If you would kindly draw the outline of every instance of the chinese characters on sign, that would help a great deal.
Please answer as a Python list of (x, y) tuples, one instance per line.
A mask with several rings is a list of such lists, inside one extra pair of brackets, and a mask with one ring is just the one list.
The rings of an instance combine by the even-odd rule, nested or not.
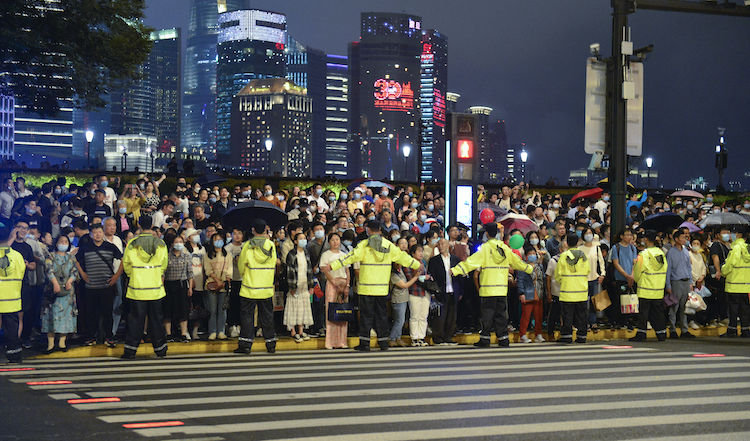
[(374, 82), (375, 89), (374, 96), (375, 100), (374, 103), (375, 107), (389, 111), (398, 111), (407, 112), (413, 110), (414, 104), (414, 94), (410, 83), (400, 83), (393, 80), (379, 79)]

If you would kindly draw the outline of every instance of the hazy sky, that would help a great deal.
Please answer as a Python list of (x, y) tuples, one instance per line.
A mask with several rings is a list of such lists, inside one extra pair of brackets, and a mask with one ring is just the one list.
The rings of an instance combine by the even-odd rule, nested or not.
[[(494, 108), (493, 118), (506, 119), (509, 143), (527, 142), (529, 158), (544, 181), (552, 175), (565, 183), (570, 169), (586, 167), (589, 158), (583, 151), (584, 121), (585, 63), (590, 42), (599, 42), (605, 55), (610, 53), (611, 13), (610, 0), (382, 0), (378, 1), (342, 0), (250, 0), (250, 7), (275, 11), (287, 14), (288, 31), (297, 39), (310, 46), (334, 53), (345, 54), (347, 43), (359, 38), (359, 18), (362, 11), (407, 12), (423, 16), (423, 28), (436, 28), (447, 36), (449, 45), (449, 90), (462, 94), (459, 106), (486, 105)], [(688, 178), (701, 175), (716, 180), (713, 158), (718, 126), (727, 127), (726, 140), (730, 158), (727, 176), (739, 176), (750, 168), (750, 19), (663, 12), (640, 11), (629, 17), (634, 44), (638, 47), (653, 43), (656, 47), (645, 63), (644, 155), (654, 156), (654, 167), (662, 173), (661, 183), (670, 186), (680, 185)], [(158, 28), (180, 26), (187, 33), (189, 0), (148, 0), (146, 24)]]

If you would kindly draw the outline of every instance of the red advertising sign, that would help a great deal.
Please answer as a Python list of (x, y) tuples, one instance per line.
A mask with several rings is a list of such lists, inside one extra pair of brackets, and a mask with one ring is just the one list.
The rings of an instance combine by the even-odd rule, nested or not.
[(414, 104), (414, 94), (410, 83), (400, 83), (394, 80), (387, 80), (382, 78), (375, 81), (374, 85), (375, 89), (374, 94), (375, 101), (374, 102), (375, 107), (390, 111), (400, 111), (407, 112), (413, 110)]

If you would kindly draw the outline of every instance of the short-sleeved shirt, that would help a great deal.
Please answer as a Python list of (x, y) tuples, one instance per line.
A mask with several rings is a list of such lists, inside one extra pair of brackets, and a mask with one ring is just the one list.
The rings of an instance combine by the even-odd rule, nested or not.
[[(633, 274), (634, 259), (637, 257), (637, 250), (633, 244), (629, 245), (626, 247), (622, 246), (618, 243), (613, 246), (610, 252), (610, 256), (612, 260), (617, 259), (619, 264), (625, 272), (631, 275)], [(618, 271), (614, 271), (615, 280), (620, 281), (624, 281), (628, 280)]]
[(560, 289), (561, 287), (559, 282), (557, 282), (554, 276), (555, 269), (559, 259), (559, 255), (555, 256), (549, 261), (545, 275), (551, 277), (550, 288), (551, 286), (551, 295), (556, 297), (560, 297)]
[(113, 260), (118, 259), (122, 259), (122, 254), (118, 248), (113, 244), (104, 240), (101, 245), (97, 246), (92, 239), (81, 243), (79, 241), (79, 248), (76, 257), (83, 270), (87, 273), (89, 280), (86, 284), (86, 288), (91, 289), (102, 289), (107, 288), (109, 281), (114, 274)]
[(721, 267), (724, 264), (729, 253), (729, 249), (726, 245), (719, 241), (715, 241), (711, 246), (709, 250), (709, 265), (710, 271), (712, 275), (716, 273), (716, 268), (713, 267), (713, 256), (716, 255), (719, 257), (719, 263)]
[(392, 285), (391, 296), (391, 303), (395, 304), (404, 303), (408, 302), (409, 292), (409, 288), (400, 288), (395, 284), (400, 281), (405, 283), (407, 280), (402, 269), (397, 272), (392, 272), (390, 281)]

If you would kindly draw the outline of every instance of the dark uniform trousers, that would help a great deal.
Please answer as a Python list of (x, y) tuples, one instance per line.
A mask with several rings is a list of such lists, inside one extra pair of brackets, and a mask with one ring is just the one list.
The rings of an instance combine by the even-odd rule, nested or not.
[(370, 331), (374, 328), (376, 332), (379, 346), (384, 346), (388, 345), (390, 327), (387, 315), (387, 306), (388, 300), (386, 296), (380, 296), (360, 295), (359, 300), (360, 320), (359, 333), (360, 345), (365, 346), (369, 346), (370, 342)]
[(750, 299), (747, 293), (727, 293), (727, 298), (729, 318), (727, 333), (736, 333), (738, 326), (738, 315), (741, 327), (742, 332), (750, 332)]
[(18, 335), (19, 325), (19, 319), (18, 312), (14, 312), (12, 313), (4, 313), (0, 314), (0, 317), (2, 321), (2, 327), (5, 337), (5, 341), (6, 355), (8, 362), (21, 362), (22, 348), (20, 339)]
[(560, 323), (561, 317), (561, 310), (559, 298), (558, 296), (552, 296), (552, 300), (549, 304), (548, 311), (547, 326), (547, 330), (548, 338), (551, 339), (553, 338), (555, 329)]
[(588, 301), (574, 302), (559, 301), (562, 319), (562, 324), (560, 334), (560, 339), (572, 339), (573, 335), (573, 326), (577, 328), (576, 341), (586, 341), (588, 329)]
[(273, 318), (273, 298), (261, 299), (251, 299), (240, 296), (240, 323), (241, 329), (238, 343), (238, 347), (242, 349), (251, 349), (256, 331), (253, 321), (256, 307), (258, 308), (258, 319), (261, 326), (267, 349), (274, 349), (276, 344), (275, 330)]
[(508, 339), (508, 330), (507, 326), (508, 320), (508, 301), (506, 296), (493, 296), (491, 297), (480, 297), (480, 323), (481, 327), (480, 336), (480, 340), (486, 340), (487, 344), (491, 338), (491, 333), (494, 328), (498, 341)]
[(147, 300), (149, 301), (128, 299), (129, 307), (125, 342), (124, 347), (124, 355), (128, 356), (136, 354), (143, 332), (144, 320), (148, 315), (148, 330), (154, 351), (157, 355), (162, 356), (166, 355), (167, 349), (166, 333), (163, 322), (162, 299), (158, 300)]
[(644, 338), (647, 331), (647, 322), (650, 322), (652, 327), (655, 331), (656, 335), (659, 340), (664, 340), (666, 337), (666, 322), (664, 302), (663, 299), (651, 299), (639, 298), (638, 327), (637, 334), (641, 334)]

